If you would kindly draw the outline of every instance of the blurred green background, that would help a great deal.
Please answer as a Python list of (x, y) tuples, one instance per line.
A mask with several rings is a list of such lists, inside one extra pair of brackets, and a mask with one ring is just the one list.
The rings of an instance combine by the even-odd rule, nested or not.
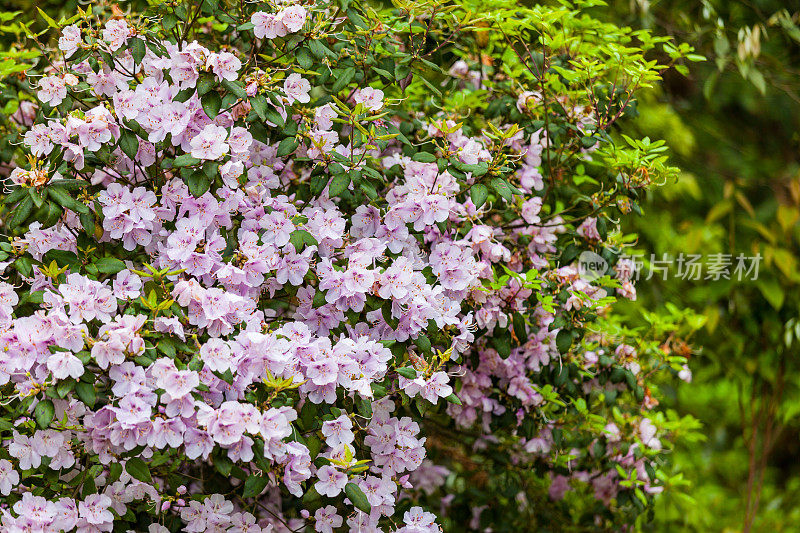
[[(691, 384), (664, 384), (662, 404), (702, 421), (704, 440), (686, 439), (671, 459), (671, 469), (683, 473), (688, 485), (661, 495), (649, 531), (800, 531), (800, 356), (800, 305), (797, 297), (800, 254), (800, 158), (800, 4), (770, 0), (609, 0), (609, 5), (595, 8), (594, 15), (690, 43), (708, 60), (691, 65), (688, 78), (671, 69), (665, 72), (662, 87), (644, 94), (637, 104), (638, 118), (626, 127), (638, 128), (643, 135), (667, 140), (674, 163), (683, 170), (680, 180), (657, 189), (647, 201), (645, 215), (628, 229), (640, 237), (631, 250), (650, 256), (717, 253), (762, 257), (757, 280), (682, 280), (674, 268), (666, 281), (655, 278), (638, 282), (638, 300), (621, 307), (632, 321), (641, 320), (645, 310), (690, 308), (704, 316), (705, 325), (692, 339), (671, 339), (664, 348), (690, 352)], [(58, 2), (7, 1), (0, 3), (0, 12), (22, 11), (29, 20), (38, 6), (54, 16), (76, 12), (77, 0)], [(4, 54), (12, 47), (14, 28), (2, 20)]]
[(708, 61), (691, 66), (688, 78), (666, 71), (663, 87), (639, 101), (639, 119), (632, 125), (648, 136), (666, 139), (674, 161), (683, 171), (680, 180), (655, 191), (635, 228), (640, 238), (635, 248), (647, 256), (702, 254), (704, 259), (716, 253), (762, 257), (758, 280), (681, 280), (675, 267), (666, 282), (655, 278), (638, 282), (639, 300), (626, 308), (630, 314), (671, 305), (691, 308), (705, 315), (706, 325), (691, 342), (693, 383), (666, 389), (666, 403), (683, 414), (692, 414), (703, 423), (704, 442), (684, 443), (673, 458), (674, 467), (692, 483), (685, 492), (670, 492), (659, 501), (653, 531), (800, 531), (800, 394), (800, 311), (797, 298), (800, 183), (798, 152), (800, 116), (800, 14), (797, 3), (765, 0), (735, 1), (629, 0), (614, 2), (606, 12), (614, 21), (652, 30), (692, 44)]

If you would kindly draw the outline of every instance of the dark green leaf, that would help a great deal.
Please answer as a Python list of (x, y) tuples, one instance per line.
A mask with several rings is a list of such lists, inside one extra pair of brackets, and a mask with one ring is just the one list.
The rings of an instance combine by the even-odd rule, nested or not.
[(253, 109), (257, 114), (261, 120), (266, 120), (267, 106), (267, 101), (264, 96), (260, 94), (250, 98), (250, 102)]
[(191, 166), (196, 165), (200, 163), (200, 159), (194, 157), (189, 154), (182, 154), (174, 159), (173, 166), (176, 167), (180, 167)]
[(287, 137), (280, 142), (277, 149), (277, 156), (282, 157), (287, 156), (295, 151), (299, 145), (299, 142), (295, 138), (291, 137)]
[(352, 80), (355, 74), (355, 70), (353, 67), (349, 67), (343, 70), (336, 79), (333, 85), (332, 90), (334, 94), (339, 92), (349, 84)]
[(427, 335), (421, 333), (414, 341), (415, 345), (423, 352), (428, 353), (431, 351), (431, 342)]
[(563, 329), (558, 332), (556, 339), (556, 344), (557, 348), (561, 354), (567, 353), (570, 348), (572, 344), (572, 333), (567, 330)]
[(371, 507), (365, 495), (358, 485), (352, 482), (348, 482), (345, 487), (345, 493), (356, 508), (368, 514), (371, 512)]
[(125, 269), (126, 267), (125, 263), (119, 259), (111, 257), (103, 257), (94, 263), (98, 270), (103, 273), (108, 274), (115, 274)]
[(96, 393), (94, 384), (92, 384), (81, 381), (76, 386), (76, 393), (79, 399), (90, 408), (93, 408), (96, 401)]
[(7, 224), (9, 229), (13, 229), (21, 225), (27, 218), (31, 211), (33, 206), (33, 202), (30, 196), (26, 195), (17, 205), (13, 210), (12, 215)]
[(219, 113), (221, 106), (221, 97), (217, 91), (211, 91), (204, 95), (201, 99), (203, 110), (210, 119), (215, 119)]
[(462, 403), (460, 399), (454, 394), (456, 393), (452, 393), (446, 397), (445, 396), (445, 400), (451, 403), (458, 405), (462, 405)]
[(508, 202), (511, 202), (513, 198), (513, 194), (509, 185), (506, 181), (501, 178), (495, 178), (491, 180), (491, 185), (494, 190), (502, 197)]
[(426, 152), (418, 152), (411, 158), (415, 161), (428, 163), (432, 163), (436, 162), (436, 158), (433, 154)]
[(476, 184), (471, 187), (470, 193), (470, 197), (474, 205), (479, 208), (485, 203), (488, 197), (488, 189), (485, 185), (481, 184)]
[(140, 64), (146, 53), (146, 46), (143, 40), (136, 37), (131, 37), (128, 42), (131, 53), (135, 63)]
[(119, 146), (120, 148), (129, 158), (134, 159), (138, 151), (139, 145), (139, 139), (134, 133), (128, 130), (123, 130), (120, 137)]
[(402, 376), (408, 379), (415, 379), (417, 376), (416, 370), (411, 367), (402, 367), (397, 369), (397, 373)]
[(125, 464), (125, 469), (133, 478), (145, 483), (150, 483), (152, 479), (150, 471), (146, 463), (140, 457), (130, 457)]
[(349, 187), (351, 180), (349, 174), (340, 174), (333, 177), (329, 186), (328, 191), (329, 197), (332, 198), (339, 196)]
[(39, 402), (34, 409), (34, 417), (39, 427), (45, 429), (49, 427), (54, 417), (54, 404), (50, 399), (46, 399)]
[(245, 482), (244, 486), (243, 495), (244, 498), (258, 497), (268, 484), (269, 480), (268, 476), (262, 475), (263, 476), (250, 475)]

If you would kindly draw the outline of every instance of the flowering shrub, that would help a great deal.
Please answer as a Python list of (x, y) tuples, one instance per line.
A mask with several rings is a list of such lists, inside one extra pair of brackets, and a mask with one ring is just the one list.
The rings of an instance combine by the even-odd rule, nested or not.
[[(648, 332), (626, 330), (609, 311), (617, 296), (636, 299), (630, 264), (615, 264), (627, 237), (616, 228), (614, 219), (639, 210), (637, 200), (651, 184), (671, 177), (662, 143), (611, 135), (622, 117), (633, 114), (633, 92), (656, 82), (663, 66), (643, 56), (656, 46), (676, 63), (690, 50), (596, 21), (579, 8), (521, 8), (514, 3), (403, 2), (380, 12), (354, 2), (226, 5), (208, 1), (158, 3), (142, 14), (83, 11), (38, 33), (22, 26), (43, 53), (25, 75), (6, 78), (7, 142), (21, 141), (8, 171), (4, 228), (10, 239), (0, 246), (7, 281), (0, 283), (0, 384), (5, 399), (0, 409), (1, 530), (159, 531), (397, 531), (405, 533), (474, 529), (514, 532), (553, 522), (569, 527), (615, 528), (633, 522), (670, 480), (659, 469), (669, 434), (680, 422), (656, 409), (657, 375), (681, 372), (686, 359), (659, 348), (659, 341), (682, 324), (662, 323)], [(590, 250), (605, 262), (597, 277), (582, 277), (575, 258)]]

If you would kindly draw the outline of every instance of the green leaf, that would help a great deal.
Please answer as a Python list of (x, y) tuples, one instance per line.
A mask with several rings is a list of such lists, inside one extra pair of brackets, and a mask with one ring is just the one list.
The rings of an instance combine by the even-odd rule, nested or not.
[(150, 483), (152, 480), (151, 474), (149, 469), (145, 462), (140, 457), (132, 457), (126, 461), (125, 469), (133, 478), (145, 483)]
[(402, 367), (397, 369), (397, 373), (402, 376), (408, 379), (415, 379), (417, 376), (416, 370), (411, 367)]
[(128, 130), (123, 130), (120, 137), (119, 146), (120, 148), (129, 158), (134, 159), (138, 152), (139, 144), (139, 140), (135, 133)]
[(498, 354), (501, 358), (506, 359), (510, 356), (511, 351), (511, 347), (510, 336), (507, 330), (503, 330), (500, 334), (492, 338), (492, 343), (493, 347), (497, 350)]
[(165, 31), (169, 31), (173, 29), (177, 24), (178, 21), (176, 15), (168, 14), (163, 17), (162, 21), (162, 25)]
[(225, 477), (229, 477), (234, 464), (232, 462), (227, 456), (215, 456), (213, 462), (214, 466), (219, 473)]
[(779, 282), (773, 278), (766, 278), (762, 277), (755, 282), (757, 286), (764, 297), (774, 309), (779, 310), (782, 308), (785, 297), (784, 291)]
[(349, 187), (351, 180), (349, 174), (341, 174), (334, 176), (328, 188), (328, 192), (330, 199), (341, 195)]
[(266, 120), (267, 106), (267, 101), (264, 96), (260, 94), (250, 98), (250, 102), (253, 109), (257, 114), (262, 121)]
[(313, 64), (313, 60), (306, 48), (300, 48), (296, 53), (295, 57), (298, 63), (303, 69), (308, 70), (312, 68)]
[(211, 91), (201, 97), (201, 103), (204, 111), (211, 120), (215, 119), (219, 113), (222, 101), (218, 92), (214, 91)]
[(33, 201), (35, 207), (41, 208), (44, 203), (44, 199), (42, 195), (38, 193), (35, 188), (29, 188), (28, 193)]
[(210, 75), (206, 75), (201, 77), (197, 84), (197, 92), (201, 97), (216, 87), (218, 83), (215, 77)]
[(297, 252), (301, 252), (305, 245), (317, 245), (318, 243), (314, 237), (306, 230), (299, 229), (294, 231), (290, 236), (290, 241), (294, 246)]
[(68, 378), (61, 381), (57, 384), (56, 388), (59, 398), (65, 398), (74, 388), (76, 384), (75, 380), (71, 378)]
[(115, 274), (125, 269), (126, 267), (125, 263), (121, 260), (116, 258), (110, 257), (103, 257), (94, 263), (98, 270), (103, 273), (110, 274)]
[(12, 192), (7, 195), (3, 200), (5, 204), (9, 204), (14, 203), (22, 199), (27, 193), (27, 189), (22, 187), (18, 187), (14, 189), (13, 188)]
[(245, 482), (244, 486), (243, 497), (248, 498), (255, 497), (261, 494), (261, 493), (268, 484), (269, 478), (264, 475), (262, 476), (250, 475)]
[(12, 215), (8, 222), (7, 226), (9, 229), (13, 229), (19, 226), (26, 220), (32, 209), (33, 205), (33, 201), (30, 196), (26, 195), (17, 205), (13, 210)]
[(146, 46), (143, 40), (136, 37), (131, 37), (128, 42), (131, 53), (135, 63), (140, 64), (146, 53)]
[(81, 381), (75, 386), (76, 393), (79, 399), (90, 408), (94, 407), (96, 400), (96, 393), (94, 384), (88, 383)]
[(272, 123), (281, 128), (285, 126), (285, 121), (283, 117), (278, 113), (278, 111), (272, 108), (267, 108), (265, 112), (266, 120)]
[(429, 353), (431, 350), (431, 342), (427, 335), (421, 334), (413, 340), (415, 344), (422, 352)]
[(277, 149), (277, 156), (282, 157), (286, 156), (294, 152), (299, 146), (299, 142), (295, 138), (291, 137), (287, 137), (280, 142)]
[(456, 393), (452, 393), (446, 397), (445, 396), (445, 400), (451, 403), (458, 405), (463, 405), (461, 401), (455, 394)]
[(556, 345), (559, 353), (563, 354), (567, 353), (570, 348), (572, 344), (573, 339), (572, 334), (569, 330), (561, 329), (558, 333), (556, 337)]
[(68, 193), (64, 189), (56, 187), (48, 187), (47, 190), (49, 196), (64, 208), (80, 213), (91, 213), (88, 207), (75, 199)]
[(352, 67), (348, 67), (337, 77), (332, 87), (332, 92), (335, 94), (339, 92), (347, 86), (352, 80), (355, 74), (355, 69)]
[(345, 494), (351, 501), (356, 508), (368, 514), (371, 512), (371, 507), (365, 495), (358, 485), (352, 482), (348, 482), (345, 487)]
[(189, 154), (182, 154), (174, 159), (173, 166), (176, 167), (181, 167), (192, 166), (196, 165), (200, 163), (200, 159), (194, 157)]
[(324, 58), (327, 52), (327, 48), (318, 40), (310, 40), (308, 44), (312, 54), (313, 54), (320, 59)]
[(236, 81), (227, 80), (223, 80), (222, 85), (231, 93), (238, 98), (242, 99), (247, 98), (247, 94), (243, 86), (240, 82)]
[(34, 417), (39, 427), (45, 429), (49, 427), (54, 417), (54, 407), (53, 403), (50, 399), (46, 399), (39, 402), (34, 409)]
[(523, 344), (527, 341), (527, 334), (525, 320), (523, 316), (518, 312), (514, 312), (512, 316), (512, 321), (514, 332), (521, 346)]
[(48, 26), (54, 28), (58, 28), (58, 24), (44, 11), (41, 8), (37, 7), (38, 10), (43, 19), (47, 22)]
[(501, 178), (495, 178), (491, 180), (491, 185), (494, 190), (502, 197), (508, 202), (511, 202), (513, 198), (512, 190), (507, 182)]
[(478, 208), (485, 204), (488, 197), (488, 189), (485, 185), (481, 184), (476, 184), (471, 187), (470, 193), (470, 197), (474, 205)]
[(326, 304), (325, 292), (318, 289), (314, 296), (312, 304), (312, 308), (317, 308), (321, 307)]
[(74, 190), (82, 188), (87, 186), (90, 184), (85, 180), (81, 179), (61, 179), (49, 182), (48, 188), (56, 187), (65, 189), (70, 190)]
[(418, 152), (411, 158), (415, 161), (428, 163), (432, 163), (436, 162), (436, 158), (433, 154), (426, 152)]

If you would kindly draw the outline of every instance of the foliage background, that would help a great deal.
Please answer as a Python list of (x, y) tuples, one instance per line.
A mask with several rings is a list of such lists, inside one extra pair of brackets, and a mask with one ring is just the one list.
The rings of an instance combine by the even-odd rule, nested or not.
[[(685, 439), (674, 455), (672, 468), (689, 482), (658, 499), (652, 521), (644, 528), (655, 531), (793, 531), (800, 518), (800, 422), (800, 370), (797, 353), (800, 342), (800, 305), (796, 296), (799, 280), (800, 169), (798, 161), (800, 110), (800, 11), (788, 9), (791, 3), (774, 0), (613, 0), (594, 14), (615, 23), (643, 27), (693, 45), (708, 61), (692, 65), (689, 78), (667, 71), (664, 85), (639, 100), (637, 126), (645, 136), (668, 140), (674, 163), (682, 169), (681, 179), (656, 191), (648, 200), (645, 214), (631, 230), (640, 234), (635, 249), (645, 254), (740, 253), (764, 256), (758, 283), (723, 281), (686, 282), (672, 275), (668, 281), (649, 280), (638, 283), (639, 299), (624, 307), (631, 320), (643, 322), (647, 310), (689, 308), (700, 314), (705, 326), (686, 342), (692, 354), (693, 383), (663, 389), (670, 407), (701, 420), (705, 439)], [(0, 11), (32, 13), (36, 5), (54, 16), (75, 11), (76, 0), (61, 2), (8, 1), (0, 3)], [(15, 28), (3, 25), (3, 31), (13, 35)]]
[(704, 441), (684, 443), (674, 456), (674, 465), (691, 484), (686, 491), (669, 493), (658, 503), (654, 531), (794, 531), (800, 511), (798, 392), (797, 268), (800, 177), (797, 157), (800, 110), (798, 63), (800, 36), (797, 7), (781, 1), (643, 1), (614, 1), (607, 14), (619, 22), (647, 28), (692, 44), (708, 61), (692, 65), (689, 78), (667, 74), (663, 88), (640, 101), (638, 127), (649, 136), (666, 139), (673, 152), (673, 162), (683, 170), (680, 180), (655, 192), (636, 229), (641, 237), (636, 247), (648, 256), (725, 253), (764, 256), (758, 282), (707, 281), (689, 282), (676, 279), (674, 271), (668, 282), (654, 280), (639, 282), (639, 300), (628, 307), (631, 314), (671, 305), (691, 308), (705, 316), (705, 325), (690, 341), (695, 353), (690, 362), (694, 382), (667, 392), (679, 413), (693, 415), (703, 423)]

